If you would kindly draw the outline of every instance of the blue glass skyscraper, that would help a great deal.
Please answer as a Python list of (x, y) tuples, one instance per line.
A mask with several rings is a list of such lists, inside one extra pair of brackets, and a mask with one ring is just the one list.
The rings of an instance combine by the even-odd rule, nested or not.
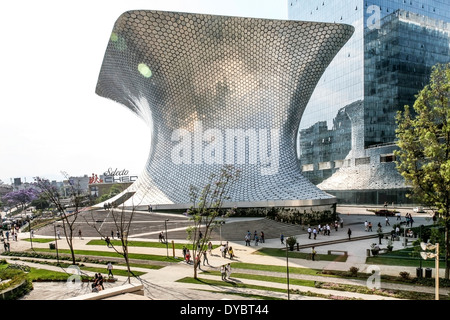
[(289, 19), (352, 24), (356, 28), (352, 37), (336, 56), (322, 76), (308, 104), (300, 125), (298, 153), (303, 174), (322, 189), (335, 194), (344, 202), (376, 203), (405, 201), (404, 194), (407, 187), (395, 168), (393, 153), (395, 147), (395, 114), (406, 105), (412, 106), (416, 94), (427, 84), (433, 64), (450, 62), (450, 2), (437, 0), (287, 0)]

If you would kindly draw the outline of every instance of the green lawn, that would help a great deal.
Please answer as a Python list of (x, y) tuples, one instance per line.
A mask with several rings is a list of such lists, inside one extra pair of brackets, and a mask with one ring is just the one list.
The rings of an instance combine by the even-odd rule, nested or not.
[[(128, 246), (133, 247), (141, 247), (158, 248), (162, 248), (166, 249), (168, 246), (169, 250), (173, 248), (182, 250), (184, 246), (188, 246), (190, 244), (182, 243), (174, 243), (173, 247), (171, 242), (169, 242), (166, 246), (166, 243), (147, 241), (128, 241)], [(86, 244), (89, 245), (106, 245), (106, 244), (105, 240), (91, 240)], [(111, 243), (115, 246), (120, 247), (121, 245), (121, 241), (119, 240), (111, 240)], [(220, 246), (218, 245), (213, 245), (213, 249), (214, 249)]]
[[(366, 262), (368, 264), (394, 265), (400, 266), (415, 267), (420, 267), (420, 263), (423, 268), (435, 268), (435, 259), (428, 260), (424, 260), (421, 258), (414, 255), (413, 250), (415, 249), (411, 248), (412, 247), (385, 253), (375, 256), (367, 257)], [(440, 259), (439, 268), (445, 268), (445, 263), (443, 259)]]
[[(271, 256), (282, 257), (286, 258), (286, 250), (282, 249), (274, 248), (261, 248), (256, 251), (255, 254), (258, 254)], [(320, 254), (315, 255), (320, 258), (320, 260), (326, 261), (345, 262), (347, 259), (347, 257), (343, 255), (336, 255)], [(309, 252), (292, 251), (288, 251), (288, 258), (291, 258), (306, 259), (309, 254)]]
[[(159, 255), (143, 254), (129, 253), (129, 259), (146, 260), (154, 261), (173, 262), (178, 262), (184, 260), (181, 258), (176, 258)], [(75, 255), (95, 256), (98, 257), (109, 257), (122, 258), (122, 256), (115, 252), (96, 251), (92, 250), (74, 250)], [(55, 253), (55, 250), (42, 248), (35, 248), (34, 250), (38, 252), (50, 252)], [(70, 254), (70, 249), (59, 249), (58, 252), (64, 254)]]

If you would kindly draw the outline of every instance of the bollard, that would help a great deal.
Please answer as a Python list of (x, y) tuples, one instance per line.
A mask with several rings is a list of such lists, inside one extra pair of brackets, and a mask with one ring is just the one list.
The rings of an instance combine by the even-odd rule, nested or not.
[(175, 258), (175, 249), (174, 240), (170, 241), (172, 242), (173, 254), (173, 258)]

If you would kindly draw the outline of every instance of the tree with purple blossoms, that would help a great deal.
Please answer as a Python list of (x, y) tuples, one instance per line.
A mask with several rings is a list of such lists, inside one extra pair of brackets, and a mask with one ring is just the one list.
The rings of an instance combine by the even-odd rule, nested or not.
[(29, 203), (35, 199), (37, 199), (39, 193), (36, 189), (32, 188), (28, 188), (19, 190), (16, 191), (12, 191), (6, 194), (3, 198), (3, 200), (7, 202), (9, 205), (14, 206), (19, 206), (21, 207), (21, 211), (23, 211)]

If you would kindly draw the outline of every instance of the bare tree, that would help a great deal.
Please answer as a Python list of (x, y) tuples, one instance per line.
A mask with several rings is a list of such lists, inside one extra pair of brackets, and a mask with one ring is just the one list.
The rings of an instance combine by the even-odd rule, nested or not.
[[(222, 168), (219, 176), (214, 174), (210, 176), (210, 181), (200, 190), (192, 185), (190, 190), (191, 200), (193, 204), (188, 212), (194, 225), (187, 229), (188, 239), (192, 241), (192, 247), (194, 263), (194, 278), (197, 279), (197, 268), (199, 267), (201, 259), (206, 249), (207, 244), (210, 239), (212, 230), (219, 225), (214, 223), (217, 217), (221, 215), (227, 216), (231, 214), (233, 210), (223, 210), (223, 201), (229, 199), (227, 194), (233, 182), (239, 177), (240, 171), (236, 169), (231, 165), (227, 165)], [(201, 230), (205, 231), (200, 236)]]
[[(120, 246), (115, 246), (113, 241), (106, 243), (113, 248), (115, 252), (124, 258), (127, 268), (128, 283), (131, 283), (131, 278), (132, 272), (131, 272), (128, 248), (128, 238), (133, 218), (137, 207), (133, 204), (130, 209), (127, 210), (124, 205), (118, 208), (119, 204), (124, 202), (133, 196), (135, 192), (127, 192), (111, 203), (105, 203), (104, 208), (107, 212), (107, 216), (112, 218), (115, 228), (119, 234), (118, 237), (120, 241)], [(102, 239), (106, 240), (109, 239), (109, 234), (96, 225), (92, 209), (91, 214), (92, 221), (90, 222), (86, 219), (85, 219), (88, 224), (95, 229)]]
[[(76, 185), (69, 180), (67, 174), (63, 173), (69, 182), (69, 195), (65, 197), (62, 196), (58, 189), (47, 180), (39, 177), (35, 177), (35, 184), (41, 192), (42, 196), (54, 205), (59, 214), (63, 229), (65, 238), (69, 247), (71, 254), (72, 262), (75, 266), (76, 262), (73, 239), (75, 231), (74, 227), (78, 217), (79, 212), (83, 208), (83, 204), (86, 199), (86, 195), (81, 192), (79, 185)], [(73, 209), (73, 213), (69, 214), (65, 210), (71, 206)]]

